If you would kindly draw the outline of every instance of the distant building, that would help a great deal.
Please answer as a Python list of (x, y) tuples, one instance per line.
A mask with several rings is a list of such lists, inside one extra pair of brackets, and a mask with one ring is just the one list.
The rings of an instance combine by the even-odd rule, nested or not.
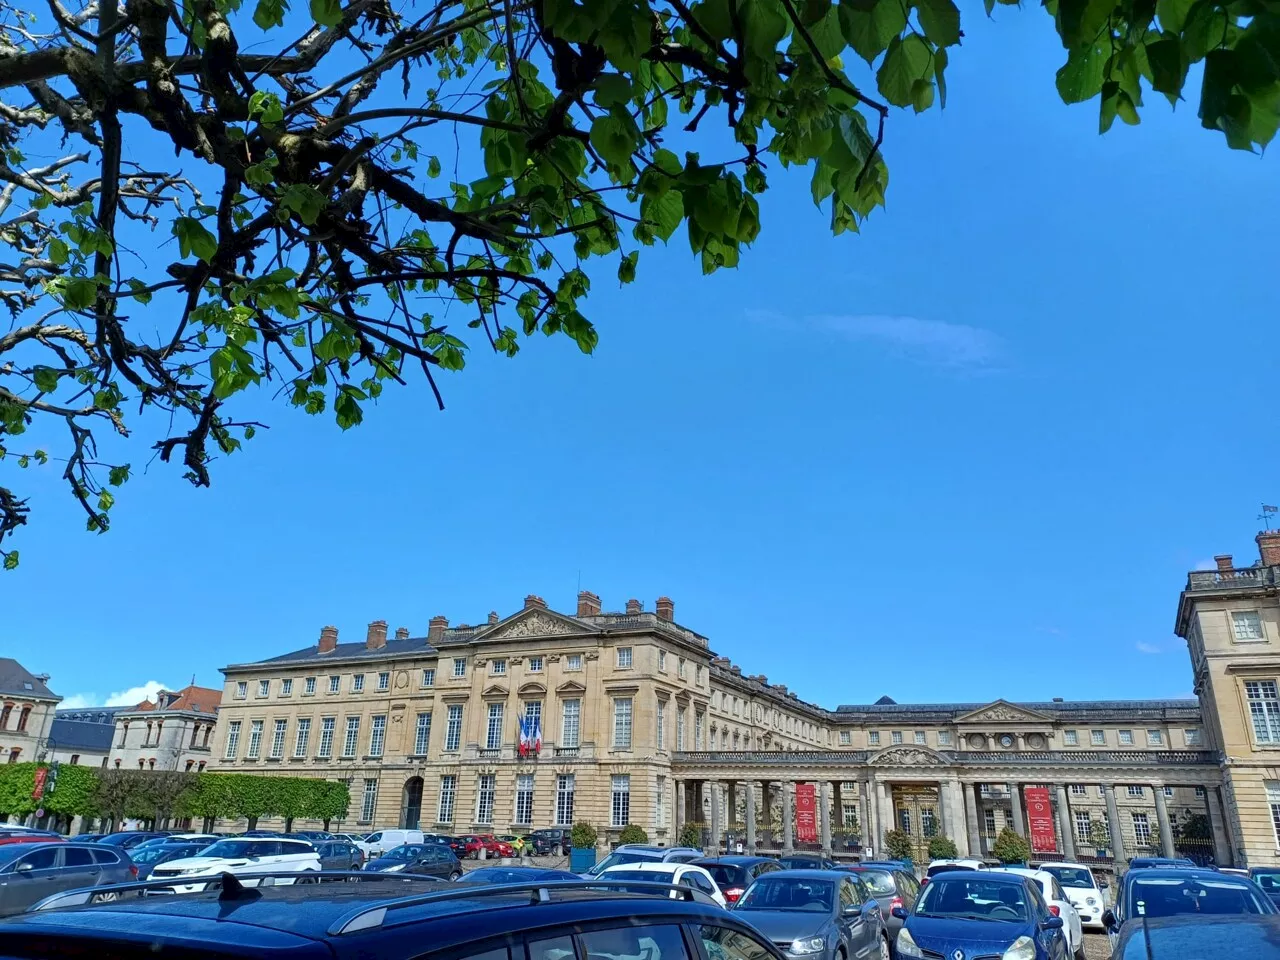
[(191, 685), (177, 691), (160, 691), (155, 701), (145, 700), (135, 706), (117, 710), (114, 719), (114, 741), (109, 750), (109, 767), (125, 769), (170, 770), (201, 772), (207, 766), (222, 691)]
[(87, 707), (61, 709), (57, 710), (50, 732), (50, 759), (63, 764), (102, 767), (108, 766), (108, 755), (112, 745), (115, 731), (114, 722), (116, 713), (127, 708), (117, 707)]
[(48, 674), (34, 675), (12, 658), (0, 658), (0, 762), (14, 763), (38, 759), (40, 753), (46, 750), (57, 703), (62, 699), (47, 687)]

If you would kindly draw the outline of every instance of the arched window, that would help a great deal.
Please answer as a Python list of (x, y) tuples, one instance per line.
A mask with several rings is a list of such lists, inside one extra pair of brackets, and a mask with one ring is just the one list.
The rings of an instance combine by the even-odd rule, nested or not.
[(32, 707), (28, 706), (24, 706), (21, 710), (19, 717), (17, 729), (19, 731), (26, 731)]
[[(202, 745), (207, 748), (209, 744), (210, 737), (213, 730), (213, 725), (206, 725), (204, 732), (203, 743)], [(201, 767), (202, 769), (204, 765), (202, 762)]]
[(0, 730), (4, 730), (8, 729), (9, 722), (13, 706), (12, 704), (6, 703), (0, 709)]
[(195, 762), (192, 760), (187, 760), (185, 768), (186, 772), (190, 772), (193, 767)]
[(138, 763), (138, 767), (140, 770), (145, 768), (145, 761), (139, 758)]

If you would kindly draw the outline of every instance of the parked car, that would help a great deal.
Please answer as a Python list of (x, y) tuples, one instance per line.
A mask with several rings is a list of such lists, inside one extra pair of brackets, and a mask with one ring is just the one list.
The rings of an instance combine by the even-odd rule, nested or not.
[(693, 861), (693, 865), (706, 869), (722, 892), (729, 906), (735, 903), (755, 879), (764, 874), (782, 869), (778, 862), (770, 858), (749, 856), (725, 856), (713, 858), (705, 858)]
[(994, 872), (1015, 874), (1027, 877), (1037, 883), (1051, 913), (1063, 919), (1063, 931), (1067, 941), (1068, 953), (1080, 960), (1084, 960), (1084, 947), (1082, 921), (1074, 906), (1054, 875), (1046, 871), (1014, 867), (988, 868)]
[(1248, 875), (1276, 905), (1280, 907), (1280, 867), (1255, 866), (1248, 869)]
[(167, 831), (124, 831), (105, 835), (96, 842), (118, 847), (125, 850), (131, 849), (145, 841), (169, 835)]
[(1078, 912), (1083, 928), (1103, 930), (1102, 915), (1108, 904), (1109, 898), (1108, 890), (1099, 885), (1096, 878), (1088, 866), (1083, 863), (1063, 862), (1043, 862), (1039, 868), (1054, 875)]
[[(623, 882), (659, 883), (675, 886), (685, 886), (703, 893), (722, 907), (727, 907), (726, 898), (709, 872), (704, 868), (688, 863), (651, 861), (613, 866), (597, 875), (594, 879)], [(671, 896), (679, 896), (678, 891), (672, 890)], [(637, 888), (638, 892), (645, 892), (644, 888)]]
[(320, 871), (319, 855), (309, 842), (284, 839), (240, 837), (223, 839), (201, 850), (197, 855), (184, 859), (173, 860), (153, 868), (150, 879), (179, 880), (172, 888), (175, 892), (191, 892), (204, 889), (205, 883), (192, 882), (193, 878), (206, 878), (228, 873), (241, 877), (274, 872), (287, 873)]
[(908, 914), (904, 908), (895, 908), (904, 923), (897, 937), (897, 955), (901, 958), (944, 957), (999, 957), (1003, 960), (1068, 960), (1063, 918), (1053, 916), (1036, 882), (1018, 874), (981, 870), (940, 872), (922, 889), (914, 910)]
[[(466, 850), (467, 845), (464, 837), (440, 836), (434, 838), (434, 842), (441, 843), (449, 847), (449, 848), (456, 858), (460, 860), (465, 859), (467, 855)], [(424, 838), (424, 842), (433, 842), (433, 837), (428, 836)]]
[(533, 867), (501, 866), (492, 866), (469, 871), (462, 876), (460, 882), (465, 883), (503, 884), (557, 881), (581, 881), (577, 875), (566, 871)]
[(365, 856), (362, 850), (349, 841), (340, 839), (310, 841), (320, 859), (322, 870), (330, 870), (349, 871), (362, 869), (365, 862)]
[(0, 828), (0, 844), (39, 842), (58, 842), (67, 839), (61, 835), (50, 831), (25, 829), (14, 829), (6, 826)]
[(224, 838), (220, 836), (207, 834), (191, 834), (172, 834), (155, 837), (137, 844), (130, 848), (130, 853), (156, 846), (175, 844), (184, 844), (199, 843), (207, 846)]
[(106, 835), (101, 833), (83, 833), (73, 838), (76, 842), (85, 842), (89, 843), (96, 842), (102, 839)]
[(1196, 868), (1197, 864), (1189, 858), (1143, 857), (1135, 857), (1130, 859), (1128, 865), (1130, 869), (1169, 868)]
[(1103, 920), (1114, 953), (1129, 924), (1142, 924), (1145, 919), (1185, 914), (1232, 915), (1277, 914), (1277, 907), (1258, 885), (1249, 879), (1235, 877), (1207, 869), (1160, 867), (1128, 870), (1121, 879), (1115, 906), (1103, 913)]
[(773, 942), (777, 948), (790, 956), (802, 956), (820, 960), (867, 958), (890, 959), (890, 946), (886, 927), (878, 904), (859, 877), (849, 872), (789, 869), (763, 875), (753, 883), (735, 905), (734, 911)]
[(1144, 923), (1129, 924), (1112, 955), (1113, 960), (1199, 960), (1219, 957), (1255, 960), (1280, 960), (1280, 916), (1259, 915), (1243, 916), (1208, 916), (1196, 914), (1147, 919)]
[(421, 830), (411, 829), (387, 829), (371, 833), (355, 844), (363, 851), (368, 860), (372, 860), (397, 847), (407, 844), (422, 844), (425, 836)]
[(704, 857), (702, 851), (686, 847), (678, 847), (668, 848), (645, 844), (624, 844), (619, 846), (592, 867), (584, 876), (593, 878), (611, 867), (626, 864), (646, 862), (692, 862)]
[(824, 870), (837, 869), (840, 865), (832, 860), (819, 854), (801, 852), (781, 857), (777, 861), (783, 869), (803, 869), (810, 870), (815, 869)]
[(47, 896), (67, 890), (127, 882), (136, 878), (137, 872), (126, 852), (94, 845), (59, 840), (51, 843), (42, 841), (8, 844), (0, 848), (0, 916), (19, 913)]
[(369, 860), (364, 869), (371, 872), (390, 873), (406, 873), (455, 881), (461, 877), (463, 872), (460, 862), (444, 844), (402, 844), (378, 858)]
[(334, 839), (334, 835), (326, 831), (297, 831), (281, 834), (284, 838), (312, 841), (321, 841)]
[(556, 854), (568, 856), (571, 848), (570, 830), (566, 828), (546, 828), (535, 830), (529, 835), (534, 847), (534, 854), (542, 856)]
[(139, 845), (129, 852), (130, 858), (137, 868), (137, 877), (141, 880), (147, 880), (156, 866), (176, 860), (192, 858), (211, 845), (203, 842), (185, 842), (183, 843), (150, 843)]
[(850, 864), (841, 868), (859, 876), (871, 894), (879, 903), (891, 946), (895, 943), (903, 921), (893, 913), (894, 908), (904, 908), (909, 914), (919, 894), (920, 884), (912, 873), (890, 863), (880, 864)]
[(956, 870), (977, 870), (985, 868), (982, 860), (964, 858), (966, 859), (938, 859), (931, 861), (925, 870), (924, 875), (921, 879), (921, 886), (927, 884), (931, 878), (939, 873)]
[(358, 846), (364, 841), (368, 835), (340, 834), (335, 834), (333, 839), (339, 839), (344, 840)]
[(472, 859), (480, 859), (482, 851), (486, 857), (514, 857), (514, 849), (506, 842), (491, 834), (482, 834), (480, 835), (468, 835), (465, 839), (467, 855)]

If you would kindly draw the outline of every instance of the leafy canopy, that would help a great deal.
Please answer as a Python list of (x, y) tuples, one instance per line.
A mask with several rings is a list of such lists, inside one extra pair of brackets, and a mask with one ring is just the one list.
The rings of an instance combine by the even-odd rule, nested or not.
[[(397, 6), (378, 0), (154, 0), (0, 3), (0, 245), (0, 298), (12, 321), (0, 333), (0, 457), (6, 469), (56, 465), (94, 532), (107, 531), (116, 493), (145, 455), (181, 462), (191, 483), (208, 485), (212, 460), (235, 452), (260, 429), (243, 394), (262, 385), (308, 414), (331, 414), (343, 430), (358, 425), (386, 386), (422, 376), (443, 406), (438, 377), (461, 369), (476, 344), (512, 357), (528, 335), (566, 336), (588, 354), (598, 341), (584, 304), (594, 276), (633, 282), (645, 247), (681, 234), (706, 273), (734, 265), (762, 228), (759, 198), (780, 167), (803, 167), (836, 235), (856, 228), (885, 198), (889, 175), (881, 148), (889, 109), (945, 106), (947, 65), (964, 36), (955, 0), (442, 0)], [(1101, 128), (1138, 121), (1145, 89), (1179, 100), (1191, 65), (1204, 62), (1199, 118), (1239, 150), (1267, 145), (1280, 125), (1280, 7), (1272, 0), (1045, 0), (1066, 53), (1056, 81), (1064, 101), (1098, 100)], [(0, 545), (28, 520), (29, 501), (0, 482)], [(4, 549), (2, 566), (17, 566), (17, 550)]]

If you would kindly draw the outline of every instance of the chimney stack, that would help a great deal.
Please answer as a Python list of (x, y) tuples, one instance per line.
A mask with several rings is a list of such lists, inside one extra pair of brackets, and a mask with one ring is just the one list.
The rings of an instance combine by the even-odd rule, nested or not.
[(1280, 565), (1280, 531), (1265, 531), (1259, 533), (1256, 538), (1262, 562), (1266, 566)]
[(626, 604), (626, 613), (629, 615), (634, 615), (642, 612), (642, 603), (637, 599), (629, 599)]
[(441, 615), (433, 617), (429, 622), (428, 641), (434, 643), (442, 639), (446, 629), (448, 628), (448, 619)]
[(331, 625), (322, 627), (317, 650), (321, 654), (329, 653), (336, 649), (338, 638), (338, 629), (334, 626)]
[(492, 625), (498, 623), (500, 619), (499, 614), (495, 611), (491, 611), (488, 616), (488, 624)]
[(408, 628), (403, 626), (397, 628), (395, 632), (395, 640), (405, 640), (409, 639), (410, 633)]
[(598, 596), (588, 591), (582, 591), (578, 593), (577, 610), (577, 617), (598, 616), (601, 612), (601, 602)]
[(536, 608), (546, 609), (547, 605), (542, 597), (530, 594), (524, 598), (524, 609)]
[(674, 621), (674, 602), (668, 597), (663, 596), (658, 598), (655, 606), (657, 617), (663, 620), (670, 621)]
[(1214, 557), (1218, 573), (1225, 573), (1229, 574), (1233, 569), (1233, 559), (1232, 555), (1218, 555)]
[(387, 641), (387, 623), (384, 619), (369, 623), (367, 633), (366, 644), (367, 650), (378, 650), (386, 647)]

